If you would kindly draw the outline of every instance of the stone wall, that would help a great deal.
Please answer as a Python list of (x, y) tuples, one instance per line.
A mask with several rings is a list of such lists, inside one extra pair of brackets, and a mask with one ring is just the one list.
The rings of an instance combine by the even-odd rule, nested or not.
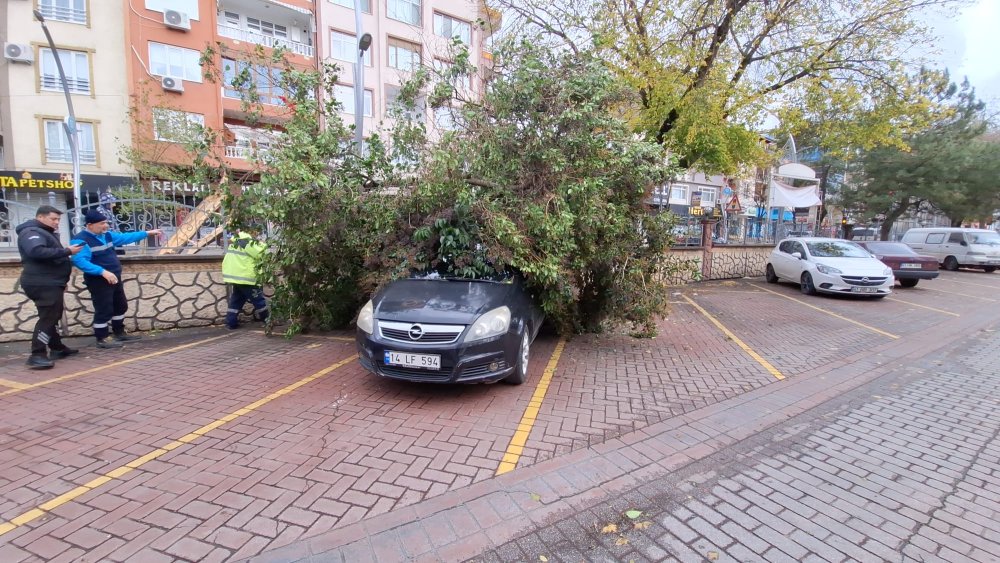
[[(129, 309), (126, 315), (126, 330), (133, 331), (165, 330), (184, 327), (205, 326), (223, 323), (226, 310), (226, 288), (221, 279), (221, 255), (174, 256), (121, 256), (124, 268), (123, 277), (124, 288), (129, 301)], [(32, 302), (26, 298), (17, 285), (20, 269), (20, 261), (16, 258), (0, 258), (0, 342), (29, 340), (36, 320), (36, 310)], [(66, 318), (70, 335), (92, 335), (92, 305), (80, 272), (74, 269), (66, 295)]]

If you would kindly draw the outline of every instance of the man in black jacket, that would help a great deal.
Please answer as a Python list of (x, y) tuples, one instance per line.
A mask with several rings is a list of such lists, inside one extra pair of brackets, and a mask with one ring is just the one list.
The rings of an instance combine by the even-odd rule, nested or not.
[(31, 369), (48, 369), (54, 365), (47, 352), (47, 348), (52, 349), (52, 359), (64, 358), (79, 352), (62, 343), (56, 326), (63, 314), (65, 289), (68, 283), (72, 266), (70, 257), (81, 250), (81, 245), (63, 247), (57, 234), (62, 212), (54, 207), (42, 204), (36, 212), (36, 218), (17, 226), (18, 246), (22, 262), (22, 273), (19, 282), (26, 296), (33, 301), (38, 311), (38, 320), (34, 329), (31, 342), (31, 354), (27, 362)]

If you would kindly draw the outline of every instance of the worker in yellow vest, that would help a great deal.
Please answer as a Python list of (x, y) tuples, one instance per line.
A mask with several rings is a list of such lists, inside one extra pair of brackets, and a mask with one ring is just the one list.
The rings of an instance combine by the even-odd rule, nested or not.
[(258, 282), (256, 268), (259, 259), (266, 247), (247, 232), (238, 231), (231, 236), (223, 259), (222, 270), (223, 281), (228, 285), (230, 292), (226, 317), (226, 324), (229, 329), (235, 329), (239, 327), (238, 315), (248, 300), (253, 305), (255, 318), (265, 322), (269, 313), (268, 306), (261, 286)]

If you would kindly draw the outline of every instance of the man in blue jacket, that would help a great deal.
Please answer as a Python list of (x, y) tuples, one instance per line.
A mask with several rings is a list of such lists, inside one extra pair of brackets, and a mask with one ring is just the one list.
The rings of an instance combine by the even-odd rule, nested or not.
[[(94, 307), (93, 329), (99, 348), (120, 348), (124, 342), (142, 338), (125, 334), (124, 319), (128, 304), (121, 281), (122, 266), (115, 250), (118, 247), (142, 240), (148, 236), (160, 234), (160, 230), (141, 231), (128, 233), (109, 232), (109, 224), (106, 216), (96, 210), (86, 212), (85, 219), (86, 226), (70, 243), (83, 245), (82, 251), (73, 256), (72, 261), (84, 274), (84, 282), (90, 293)], [(109, 323), (114, 337), (109, 339)]]
[[(27, 362), (30, 369), (48, 369), (53, 367), (53, 359), (65, 358), (78, 352), (62, 343), (56, 326), (62, 316), (64, 308), (64, 294), (72, 269), (70, 257), (82, 250), (81, 246), (63, 247), (58, 237), (58, 232), (62, 211), (50, 205), (42, 205), (37, 210), (35, 218), (17, 226), (18, 246), (22, 262), (22, 271), (19, 282), (24, 292), (34, 303), (38, 312), (38, 319), (32, 335), (31, 352)], [(51, 350), (51, 357), (47, 352), (47, 347)]]

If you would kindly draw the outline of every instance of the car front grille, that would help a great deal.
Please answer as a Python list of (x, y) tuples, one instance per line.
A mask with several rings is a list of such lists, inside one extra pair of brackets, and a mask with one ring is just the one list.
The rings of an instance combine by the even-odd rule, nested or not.
[(429, 370), (396, 366), (380, 365), (377, 366), (378, 372), (386, 376), (402, 378), (410, 381), (431, 382), (443, 382), (449, 380), (452, 374), (452, 369), (450, 368), (439, 370)]
[(441, 325), (414, 323), (408, 323), (388, 321), (378, 321), (379, 330), (383, 339), (411, 344), (446, 344), (455, 342), (465, 329), (465, 325)]
[(884, 284), (888, 278), (883, 276), (877, 277), (867, 276), (869, 277), (857, 276), (841, 276), (844, 282), (850, 285), (859, 286), (879, 286)]

